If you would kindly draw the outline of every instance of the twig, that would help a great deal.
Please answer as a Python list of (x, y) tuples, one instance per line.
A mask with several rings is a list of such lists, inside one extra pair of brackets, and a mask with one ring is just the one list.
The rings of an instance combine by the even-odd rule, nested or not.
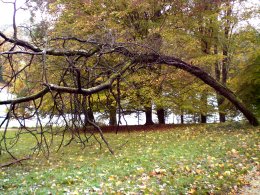
[(31, 159), (31, 158), (32, 157), (28, 156), (26, 157), (12, 161), (4, 164), (0, 164), (0, 168), (7, 167), (8, 167), (14, 164), (21, 163), (21, 161), (23, 161)]

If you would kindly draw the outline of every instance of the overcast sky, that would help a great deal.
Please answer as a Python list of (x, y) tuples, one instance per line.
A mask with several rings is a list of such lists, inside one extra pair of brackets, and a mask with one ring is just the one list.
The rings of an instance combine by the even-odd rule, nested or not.
[[(9, 27), (12, 23), (13, 5), (14, 4), (7, 3), (9, 4), (3, 3), (1, 0), (0, 2), (0, 25), (1, 27), (9, 25)], [(28, 11), (19, 10), (17, 13), (17, 17), (16, 18), (17, 24), (23, 23), (27, 21), (28, 22), (30, 15)], [(25, 0), (17, 0), (17, 7), (24, 5)], [(10, 2), (10, 0), (5, 0), (8, 1)]]

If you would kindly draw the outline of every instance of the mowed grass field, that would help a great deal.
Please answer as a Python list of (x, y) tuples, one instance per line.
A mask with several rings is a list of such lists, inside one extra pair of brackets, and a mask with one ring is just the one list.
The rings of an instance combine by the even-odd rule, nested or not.
[[(260, 128), (243, 125), (202, 125), (178, 127), (162, 131), (140, 131), (128, 133), (106, 133), (105, 136), (116, 154), (112, 156), (104, 144), (101, 150), (94, 139), (89, 142), (87, 147), (82, 149), (80, 145), (74, 142), (56, 152), (60, 138), (57, 136), (52, 148), (52, 152), (48, 159), (41, 155), (35, 156), (30, 160), (9, 167), (1, 168), (0, 175), (0, 194), (123, 194), (234, 194), (242, 186), (248, 184), (243, 177), (254, 167), (259, 166), (260, 148)], [(12, 150), (19, 158), (25, 156), (32, 146), (34, 141), (29, 135), (22, 137), (18, 146)], [(0, 157), (0, 165), (11, 160), (7, 154), (3, 153)], [(10, 135), (16, 132), (10, 131)]]

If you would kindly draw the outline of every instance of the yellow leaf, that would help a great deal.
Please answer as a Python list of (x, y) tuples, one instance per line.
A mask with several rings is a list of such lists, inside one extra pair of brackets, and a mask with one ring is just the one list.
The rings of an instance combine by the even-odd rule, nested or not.
[(156, 174), (165, 174), (167, 172), (165, 171), (167, 170), (158, 168), (154, 170)]
[(199, 174), (203, 173), (203, 170), (199, 169), (196, 169), (196, 173)]
[(110, 175), (112, 176), (109, 176), (108, 180), (111, 181), (113, 181), (115, 179), (114, 175)]
[(232, 173), (230, 171), (226, 171), (225, 170), (224, 175), (230, 175)]
[(235, 149), (233, 149), (230, 151), (234, 154), (237, 154), (239, 152)]
[(189, 167), (187, 166), (185, 167), (186, 171), (190, 172), (191, 171)]
[(196, 189), (193, 188), (189, 190), (188, 193), (189, 194), (195, 194), (196, 193)]
[(223, 168), (224, 166), (223, 162), (222, 164), (218, 164), (219, 167)]

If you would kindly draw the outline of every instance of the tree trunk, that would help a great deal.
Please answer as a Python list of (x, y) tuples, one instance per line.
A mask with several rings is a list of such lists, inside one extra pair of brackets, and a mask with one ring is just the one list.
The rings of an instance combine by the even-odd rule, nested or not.
[(207, 97), (207, 93), (206, 91), (202, 91), (201, 97), (200, 100), (202, 103), (203, 107), (199, 109), (201, 110), (200, 116), (201, 114), (200, 121), (202, 123), (207, 123), (207, 109), (208, 105), (207, 102), (208, 104)]
[(111, 107), (109, 110), (109, 125), (115, 126), (116, 125), (117, 125), (116, 108), (117, 107)]
[(159, 124), (165, 124), (165, 110), (162, 108), (158, 109), (157, 108), (157, 112), (158, 120)]
[(225, 121), (226, 123), (226, 115), (225, 114), (220, 112), (219, 114), (219, 118), (220, 122), (224, 123)]
[[(224, 122), (226, 121), (225, 117), (226, 118), (225, 114), (222, 110), (221, 106), (223, 105), (224, 101), (225, 100), (223, 96), (222, 96), (216, 91), (217, 100), (218, 106), (219, 116), (219, 120), (220, 122)], [(219, 63), (217, 60), (215, 63), (215, 77), (218, 82), (220, 82), (221, 76), (221, 72), (220, 68)], [(216, 43), (214, 46), (214, 54), (217, 55), (218, 55), (218, 49)], [(226, 85), (226, 83), (222, 83), (225, 85)], [(227, 74), (227, 71), (224, 72)], [(227, 78), (227, 75), (224, 77)]]
[(146, 120), (145, 125), (153, 125), (154, 123), (152, 120), (152, 107), (151, 106), (149, 107), (145, 107), (145, 112)]
[[(225, 15), (226, 13), (226, 19), (224, 29), (224, 36), (223, 51), (222, 53), (224, 57), (222, 61), (221, 77), (220, 79), (220, 75), (219, 74), (218, 81), (221, 79), (221, 83), (225, 86), (226, 86), (228, 77), (229, 63), (230, 62), (229, 55), (229, 46), (230, 32), (231, 24), (230, 17), (232, 13), (232, 9), (228, 0), (226, 3), (227, 9)], [(216, 95), (220, 97), (217, 97), (219, 110), (219, 118), (220, 122), (225, 122), (226, 120), (225, 112), (221, 111), (221, 106), (223, 105), (224, 101), (224, 97), (218, 95)]]
[[(82, 108), (84, 116), (84, 125), (86, 126), (91, 125), (90, 122), (94, 122), (95, 121), (94, 119), (94, 115), (93, 111), (91, 107), (91, 103), (89, 98), (87, 103), (87, 97), (85, 96), (83, 96), (82, 104)], [(88, 107), (90, 108), (87, 108)]]
[(225, 85), (226, 85), (228, 77), (229, 61), (230, 63), (229, 54), (229, 45), (230, 33), (231, 23), (230, 18), (232, 13), (232, 9), (229, 1), (226, 2), (227, 9), (225, 15), (226, 13), (226, 19), (224, 29), (224, 36), (223, 51), (223, 55), (224, 57), (222, 63), (222, 84)]
[(95, 121), (94, 116), (93, 110), (90, 108), (87, 110), (87, 114), (90, 121), (93, 122)]
[(207, 123), (207, 116), (202, 114), (201, 115), (201, 123)]
[(217, 93), (217, 100), (218, 104), (219, 116), (219, 121), (221, 122), (225, 122), (226, 120), (226, 116), (224, 112), (222, 111), (220, 110), (222, 110), (221, 106), (223, 105), (224, 101), (225, 100), (223, 96), (222, 96)]
[(182, 114), (180, 115), (181, 119), (181, 124), (184, 124), (184, 115)]
[[(207, 95), (206, 91), (202, 91), (201, 96), (201, 102), (203, 107), (200, 108), (201, 111), (200, 116), (201, 114), (201, 118), (200, 122), (203, 123), (207, 123), (207, 106), (208, 108), (207, 102), (208, 104), (207, 99)], [(202, 52), (206, 55), (209, 55), (210, 53), (210, 44), (207, 39), (204, 38), (208, 36), (209, 35), (205, 35), (208, 33), (207, 29), (205, 29), (202, 27), (203, 30), (201, 31), (202, 35), (203, 35), (204, 33), (204, 36), (203, 36), (202, 36), (201, 43)]]
[(93, 112), (90, 108), (85, 111), (84, 112), (84, 122), (85, 126), (86, 126), (90, 125), (89, 121), (94, 122), (95, 120), (94, 121), (94, 116)]

